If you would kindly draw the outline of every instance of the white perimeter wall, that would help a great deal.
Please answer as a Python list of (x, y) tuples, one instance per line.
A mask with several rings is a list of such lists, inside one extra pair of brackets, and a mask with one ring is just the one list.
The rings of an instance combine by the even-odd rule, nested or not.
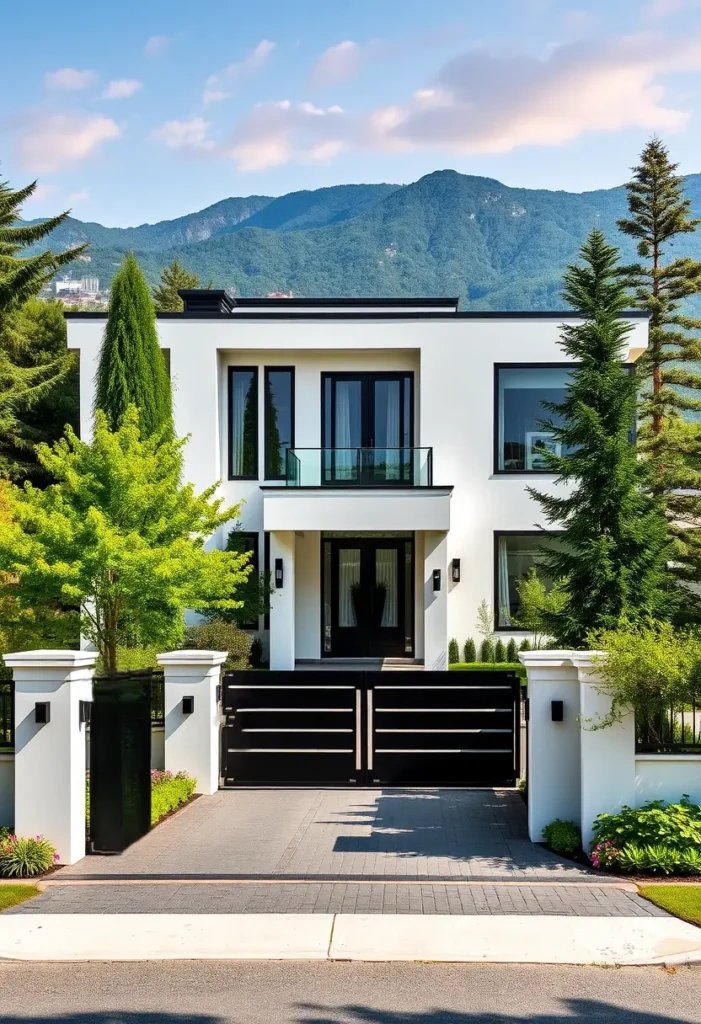
[[(221, 478), (223, 495), (232, 503), (245, 500), (240, 519), (245, 530), (262, 531), (262, 495), (258, 481), (227, 481), (227, 366), (232, 365), (259, 366), (259, 393), (262, 397), (264, 366), (293, 365), (296, 370), (296, 446), (321, 446), (321, 373), (348, 370), (412, 370), (415, 374), (415, 446), (433, 446), (435, 485), (454, 485), (447, 559), (461, 558), (461, 583), (448, 585), (448, 633), (462, 642), (470, 635), (476, 639), (475, 614), (481, 600), (494, 601), (494, 531), (531, 531), (542, 523), (539, 508), (524, 490), (529, 483), (547, 488), (547, 476), (494, 476), (494, 367), (496, 363), (564, 362), (557, 319), (353, 320), (257, 321), (238, 317), (158, 321), (161, 344), (170, 350), (177, 433), (193, 435), (186, 451), (186, 477), (201, 489)], [(297, 571), (310, 606), (298, 605), (297, 657), (316, 657), (319, 644), (318, 545), (298, 537)], [(81, 349), (81, 426), (84, 438), (89, 435), (92, 418), (93, 383), (104, 322), (78, 319), (68, 321), (68, 347)], [(633, 349), (646, 346), (647, 322), (636, 320), (628, 341)], [(260, 400), (259, 458), (263, 469), (263, 404)], [(223, 536), (212, 540), (219, 547)]]
[(701, 755), (659, 754), (642, 755), (638, 754), (635, 761), (635, 786), (636, 806), (640, 806), (649, 800), (664, 800), (670, 802), (676, 802), (686, 793), (693, 803), (701, 804)]

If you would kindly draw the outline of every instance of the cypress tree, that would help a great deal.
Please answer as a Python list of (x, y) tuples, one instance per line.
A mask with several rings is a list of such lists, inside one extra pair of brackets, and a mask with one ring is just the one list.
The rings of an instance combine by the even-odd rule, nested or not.
[(548, 468), (559, 475), (559, 480), (574, 485), (568, 494), (556, 496), (528, 488), (539, 502), (549, 523), (564, 527), (563, 543), (555, 549), (543, 551), (543, 564), (549, 576), (562, 582), (564, 600), (561, 608), (542, 614), (551, 632), (564, 647), (580, 648), (591, 631), (616, 628), (625, 620), (632, 624), (647, 622), (664, 611), (668, 542), (661, 500), (643, 489), (646, 471), (631, 441), (637, 406), (637, 379), (621, 361), (631, 326), (620, 315), (626, 307), (626, 291), (619, 272), (618, 250), (607, 243), (603, 233), (595, 229), (581, 248), (582, 265), (570, 265), (565, 275), (563, 295), (571, 307), (581, 314), (583, 323), (563, 325), (561, 346), (575, 365), (564, 402), (546, 404), (546, 408), (562, 417), (562, 425), (542, 424), (570, 455), (548, 454)]
[(684, 196), (684, 183), (661, 140), (654, 138), (646, 146), (627, 186), (630, 218), (618, 220), (619, 229), (638, 240), (639, 262), (622, 269), (628, 283), (634, 289), (635, 305), (650, 312), (649, 346), (639, 362), (652, 380), (643, 402), (639, 446), (650, 466), (650, 484), (655, 493), (662, 495), (674, 547), (671, 562), (672, 570), (679, 579), (701, 583), (701, 538), (697, 527), (701, 517), (701, 424), (689, 421), (684, 413), (701, 411), (701, 375), (697, 372), (701, 354), (701, 321), (686, 315), (681, 305), (688, 296), (701, 291), (701, 262), (685, 257), (670, 258), (668, 254), (677, 236), (693, 232), (701, 222), (691, 216), (691, 201)]
[(474, 663), (477, 659), (475, 641), (471, 638), (465, 641), (463, 652), (463, 661), (466, 663)]
[(115, 277), (112, 286), (110, 304), (97, 373), (95, 408), (105, 412), (110, 429), (115, 430), (121, 426), (128, 408), (132, 403), (139, 410), (141, 431), (147, 436), (172, 427), (172, 405), (171, 386), (164, 358), (158, 342), (154, 306), (144, 277), (134, 256), (129, 254)]

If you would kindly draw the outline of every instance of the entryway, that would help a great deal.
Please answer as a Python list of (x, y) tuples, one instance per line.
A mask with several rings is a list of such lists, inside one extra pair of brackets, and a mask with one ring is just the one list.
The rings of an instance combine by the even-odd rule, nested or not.
[(322, 652), (324, 657), (345, 658), (369, 658), (414, 657), (414, 535), (348, 537), (325, 534), (322, 539)]

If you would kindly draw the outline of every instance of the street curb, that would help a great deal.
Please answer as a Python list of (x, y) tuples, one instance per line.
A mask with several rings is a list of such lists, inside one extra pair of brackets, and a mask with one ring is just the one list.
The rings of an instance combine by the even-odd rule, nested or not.
[(295, 914), (193, 914), (31, 915), (0, 916), (0, 960), (25, 961), (267, 960), (420, 961), (463, 963), (519, 963), (616, 966), (633, 965), (677, 965), (701, 962), (701, 929), (673, 917), (640, 917), (498, 916)]

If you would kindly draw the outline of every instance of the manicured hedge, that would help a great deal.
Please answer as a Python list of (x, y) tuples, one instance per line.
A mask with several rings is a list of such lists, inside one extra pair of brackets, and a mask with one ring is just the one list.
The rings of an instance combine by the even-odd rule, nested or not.
[(179, 806), (187, 802), (193, 795), (197, 781), (183, 772), (175, 774), (169, 771), (152, 770), (151, 775), (152, 782), (151, 791), (151, 824), (153, 825)]
[(505, 671), (515, 671), (521, 678), (526, 679), (526, 670), (524, 666), (519, 663), (511, 663), (505, 662), (501, 663), (487, 662), (489, 663), (477, 662), (470, 663), (461, 662), (448, 665), (450, 671), (480, 671), (484, 672)]

